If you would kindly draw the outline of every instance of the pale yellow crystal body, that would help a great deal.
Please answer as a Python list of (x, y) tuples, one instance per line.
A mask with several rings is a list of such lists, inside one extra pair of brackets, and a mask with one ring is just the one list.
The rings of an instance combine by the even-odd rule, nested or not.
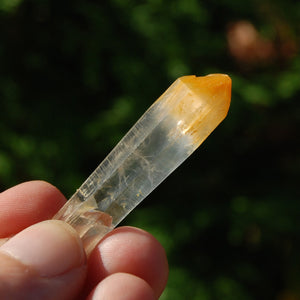
[(88, 255), (100, 239), (113, 228), (139, 203), (154, 189), (195, 150), (226, 116), (229, 108), (231, 95), (231, 80), (227, 75), (219, 74), (215, 74), (202, 77), (186, 76), (177, 79), (163, 95), (152, 105), (83, 184), (54, 218), (66, 221), (77, 230), (83, 241)]

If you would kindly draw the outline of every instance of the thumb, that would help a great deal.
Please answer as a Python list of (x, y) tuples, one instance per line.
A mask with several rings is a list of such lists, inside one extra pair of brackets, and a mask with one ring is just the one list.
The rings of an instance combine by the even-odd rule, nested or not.
[(24, 230), (13, 237), (0, 247), (0, 299), (72, 299), (80, 290), (84, 282), (86, 272), (85, 255), (80, 239), (74, 230), (64, 222), (51, 220), (38, 223)]

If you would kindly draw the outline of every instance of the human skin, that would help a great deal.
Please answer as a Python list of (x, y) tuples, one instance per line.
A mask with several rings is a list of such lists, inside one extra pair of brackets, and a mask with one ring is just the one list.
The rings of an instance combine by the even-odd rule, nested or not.
[(132, 227), (119, 227), (104, 237), (87, 260), (80, 240), (76, 232), (70, 226), (63, 222), (49, 219), (62, 207), (66, 200), (59, 190), (50, 184), (42, 181), (31, 181), (16, 186), (0, 193), (0, 299), (33, 299), (89, 299), (133, 300), (138, 299), (149, 300), (158, 299), (165, 287), (168, 275), (168, 265), (164, 249), (152, 235), (140, 229)]

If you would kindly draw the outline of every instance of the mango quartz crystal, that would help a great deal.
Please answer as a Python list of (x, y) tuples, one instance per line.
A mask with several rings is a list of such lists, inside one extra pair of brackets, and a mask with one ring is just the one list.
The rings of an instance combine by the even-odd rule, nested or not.
[(88, 256), (103, 236), (110, 231), (124, 218), (153, 190), (188, 157), (189, 157), (226, 116), (229, 108), (231, 96), (231, 80), (229, 76), (221, 74), (214, 74), (203, 77), (189, 76), (178, 78), (144, 114), (82, 185), (60, 211), (53, 217), (68, 223), (76, 229), (82, 240)]

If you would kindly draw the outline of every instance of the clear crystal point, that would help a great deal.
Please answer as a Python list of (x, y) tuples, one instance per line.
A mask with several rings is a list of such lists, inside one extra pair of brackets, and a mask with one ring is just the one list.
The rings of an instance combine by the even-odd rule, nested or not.
[(228, 75), (218, 74), (214, 74), (202, 77), (190, 76), (185, 76), (177, 79), (166, 91), (144, 114), (82, 185), (65, 205), (54, 217), (67, 222), (76, 229), (83, 241), (87, 254), (89, 254), (104, 235), (111, 230), (124, 218), (153, 190), (197, 148), (226, 116), (229, 108), (231, 96), (231, 80)]

